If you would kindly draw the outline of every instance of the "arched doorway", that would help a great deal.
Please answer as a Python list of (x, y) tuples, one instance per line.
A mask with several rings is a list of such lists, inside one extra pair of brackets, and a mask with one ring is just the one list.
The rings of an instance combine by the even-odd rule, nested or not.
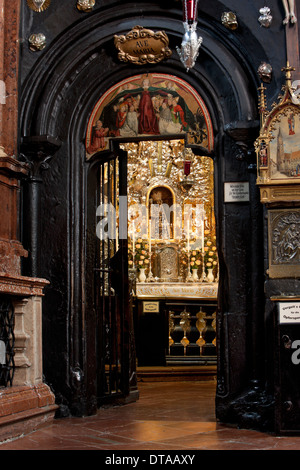
[[(20, 139), (33, 147), (30, 157), (36, 164), (36, 172), (45, 167), (40, 158), (44, 143), (50, 141), (49, 137), (59, 137), (61, 145), (54, 158), (47, 160), (48, 170), (43, 173), (40, 195), (40, 218), (43, 228), (34, 227), (34, 243), (28, 247), (30, 253), (36, 253), (40, 261), (39, 276), (50, 280), (44, 300), (44, 324), (45, 376), (56, 392), (58, 403), (66, 406), (74, 415), (96, 413), (98, 392), (96, 351), (97, 347), (96, 329), (97, 317), (95, 306), (93, 243), (95, 232), (87, 229), (87, 218), (93, 219), (96, 227), (95, 204), (88, 203), (93, 185), (90, 175), (96, 167), (97, 154), (86, 160), (85, 139), (91, 111), (101, 97), (113, 86), (136, 75), (147, 73), (174, 75), (174, 69), (178, 80), (183, 80), (201, 96), (208, 109), (215, 138), (213, 147), (215, 192), (215, 211), (220, 268), (218, 336), (218, 375), (217, 410), (224, 418), (234, 397), (241, 393), (249, 379), (258, 375), (261, 344), (256, 338), (261, 326), (261, 257), (249, 255), (260, 239), (261, 221), (254, 173), (249, 172), (252, 157), (243, 149), (250, 149), (256, 129), (256, 75), (246, 53), (222, 34), (222, 26), (217, 26), (209, 18), (201, 22), (205, 36), (201, 58), (188, 75), (175, 55), (165, 62), (146, 68), (120, 64), (112, 51), (112, 37), (127, 28), (129, 22), (166, 30), (173, 46), (181, 40), (181, 32), (177, 29), (182, 19), (180, 9), (175, 9), (170, 19), (162, 6), (148, 2), (143, 17), (129, 4), (125, 24), (123, 13), (116, 8), (106, 8), (104, 17), (101, 8), (82, 20), (79, 31), (77, 22), (55, 38), (43, 55), (36, 59), (30, 56), (30, 65), (24, 67), (21, 86)], [(241, 203), (224, 203), (224, 182), (250, 182), (250, 202)], [(23, 235), (32, 230), (32, 226), (24, 224)], [(194, 154), (202, 156), (202, 149), (193, 148)]]
[[(203, 100), (187, 82), (173, 75), (161, 74), (147, 74), (147, 76), (134, 76), (118, 83), (104, 93), (91, 112), (87, 128), (86, 145), (88, 162), (96, 153), (101, 163), (101, 152), (105, 152), (112, 138), (114, 148), (121, 148), (127, 152), (127, 195), (128, 217), (128, 260), (130, 274), (134, 284), (130, 289), (133, 294), (135, 334), (138, 365), (165, 365), (167, 361), (190, 364), (216, 364), (215, 332), (212, 336), (207, 330), (214, 331), (211, 325), (216, 319), (218, 280), (219, 275), (215, 228), (213, 163), (210, 157), (195, 155), (191, 148), (196, 148), (199, 154), (212, 154), (214, 138), (211, 119)], [(110, 174), (102, 184), (115, 186), (115, 172), (107, 163), (106, 172)], [(115, 232), (120, 233), (120, 209), (114, 217)], [(107, 341), (101, 350), (108, 351), (107, 361), (112, 357)], [(119, 250), (120, 239), (115, 243)], [(146, 310), (155, 307), (155, 311)], [(113, 202), (115, 208), (119, 203)], [(100, 304), (96, 309), (101, 310)]]

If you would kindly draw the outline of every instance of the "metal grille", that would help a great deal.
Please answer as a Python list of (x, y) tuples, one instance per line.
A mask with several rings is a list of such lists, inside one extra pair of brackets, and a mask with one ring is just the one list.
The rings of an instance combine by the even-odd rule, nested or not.
[(14, 358), (14, 345), (15, 341), (14, 330), (14, 309), (10, 298), (5, 296), (1, 296), (0, 299), (0, 387), (5, 387), (12, 386), (13, 379), (15, 367)]
[[(125, 326), (128, 322), (128, 296), (127, 292), (128, 272), (124, 272), (124, 267), (127, 263), (127, 238), (120, 237), (120, 233), (117, 229), (117, 220), (125, 217), (127, 230), (127, 209), (121, 213), (120, 202), (120, 196), (127, 195), (124, 179), (127, 162), (125, 157), (119, 159), (116, 155), (112, 154), (106, 161), (102, 161), (98, 169), (98, 195), (97, 206), (105, 206), (111, 210), (110, 217), (112, 224), (103, 240), (99, 235), (99, 242), (97, 246), (97, 264), (95, 268), (97, 283), (97, 303), (99, 316), (98, 349), (100, 368), (98, 378), (98, 391), (99, 403), (116, 399), (127, 394), (129, 385), (129, 373), (128, 354), (125, 337), (127, 333)], [(119, 224), (119, 228), (124, 225)]]
[[(118, 249), (118, 242), (116, 234), (112, 238), (112, 232), (116, 230), (116, 221), (111, 227), (109, 237), (104, 240), (100, 241), (99, 248), (99, 287), (98, 285), (99, 305), (101, 314), (102, 332), (102, 357), (104, 368), (102, 371), (102, 381), (100, 389), (102, 389), (102, 396), (112, 396), (121, 392), (121, 369), (122, 357), (120, 340), (121, 326), (120, 311), (118, 303), (118, 295), (116, 295), (116, 286), (114, 280), (114, 270), (112, 267), (112, 261), (116, 256)], [(99, 204), (107, 204), (116, 209), (117, 209), (118, 192), (117, 176), (118, 178), (118, 160), (114, 158), (102, 163), (99, 173), (100, 198)], [(115, 217), (110, 214), (111, 220)]]

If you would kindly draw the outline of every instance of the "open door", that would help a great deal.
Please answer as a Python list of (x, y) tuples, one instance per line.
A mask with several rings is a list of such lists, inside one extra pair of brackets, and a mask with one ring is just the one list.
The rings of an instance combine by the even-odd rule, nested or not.
[(136, 395), (135, 352), (133, 333), (133, 324), (128, 275), (127, 207), (127, 152), (119, 150), (115, 152), (103, 152), (94, 158), (91, 183), (87, 193), (94, 191), (94, 203), (96, 219), (93, 225), (95, 226), (94, 239), (95, 247), (93, 251), (94, 265), (94, 303), (95, 325), (96, 377), (97, 403), (98, 407), (105, 402), (129, 400), (130, 395)]

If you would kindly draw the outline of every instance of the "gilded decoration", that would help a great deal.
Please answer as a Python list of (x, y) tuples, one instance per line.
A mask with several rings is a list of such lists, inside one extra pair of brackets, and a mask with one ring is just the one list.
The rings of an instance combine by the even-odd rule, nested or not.
[(255, 143), (258, 171), (257, 184), (260, 186), (261, 198), (262, 203), (270, 203), (286, 201), (295, 200), (300, 200), (300, 194), (298, 186), (300, 182), (300, 106), (294, 102), (293, 95), (293, 90), (291, 82), (291, 73), (294, 69), (288, 65), (282, 69), (286, 74), (286, 82), (282, 89), (282, 93), (278, 99), (278, 103), (274, 103), (269, 113), (266, 108), (265, 88), (262, 84), (259, 89), (260, 93), (260, 103), (261, 125), (260, 135)]
[[(191, 282), (199, 284), (215, 283), (218, 279), (218, 261), (215, 235), (213, 161), (208, 157), (195, 156), (191, 149), (185, 147), (185, 139), (172, 139), (164, 141), (141, 141), (121, 144), (121, 148), (128, 152), (128, 219), (129, 249), (129, 268), (137, 270), (138, 282), (151, 283), (146, 290), (139, 290), (140, 295), (150, 295), (150, 290), (154, 296), (172, 291), (174, 296), (182, 284)], [(181, 184), (185, 177), (187, 161), (193, 184), (187, 191)], [(162, 288), (161, 283), (167, 283), (168, 288)], [(186, 290), (187, 295), (193, 290)], [(141, 270), (143, 277), (138, 276)], [(181, 289), (182, 295), (186, 291)], [(176, 286), (171, 288), (173, 282)]]
[(51, 0), (27, 0), (27, 5), (28, 3), (29, 8), (36, 12), (41, 12), (47, 9), (49, 6), (51, 2)]
[(269, 253), (269, 275), (274, 278), (289, 277), (299, 277), (300, 273), (300, 209), (292, 208), (294, 209), (272, 210), (269, 211), (269, 244), (270, 248)]
[(43, 50), (46, 46), (46, 38), (44, 34), (43, 33), (39, 33), (37, 34), (32, 34), (29, 38), (29, 48), (31, 51), (35, 52)]
[(294, 90), (291, 79), (293, 68), (288, 64), (281, 70), (285, 72), (285, 83), (282, 89), (282, 93), (278, 99), (278, 103), (274, 103), (270, 112), (266, 110), (265, 87), (261, 84), (260, 93), (261, 132), (255, 143), (258, 172), (257, 183), (260, 188), (261, 202), (267, 204), (268, 214), (268, 256), (269, 266), (267, 273), (270, 278), (287, 278), (300, 277), (300, 209), (296, 208), (300, 200), (300, 105), (294, 102)]
[(95, 0), (77, 0), (77, 8), (79, 11), (86, 12), (91, 12), (93, 9), (95, 5)]
[(172, 53), (168, 46), (169, 45), (169, 41), (168, 37), (164, 31), (155, 32), (137, 25), (128, 33), (126, 35), (114, 36), (114, 44), (118, 51), (118, 57), (121, 62), (129, 62), (133, 64), (141, 65), (149, 63), (157, 63), (166, 58), (170, 57)]
[(145, 136), (181, 134), (186, 137), (187, 144), (196, 145), (212, 151), (214, 143), (212, 123), (207, 109), (202, 99), (188, 83), (172, 75), (150, 73), (152, 74), (137, 75), (122, 81), (110, 88), (97, 102), (91, 114), (88, 124), (86, 138), (86, 155), (88, 160), (93, 154), (109, 148), (110, 138), (130, 139), (136, 137)]
[(237, 18), (235, 13), (231, 12), (223, 12), (221, 16), (221, 21), (223, 25), (227, 28), (232, 30), (236, 30), (238, 27), (238, 23)]

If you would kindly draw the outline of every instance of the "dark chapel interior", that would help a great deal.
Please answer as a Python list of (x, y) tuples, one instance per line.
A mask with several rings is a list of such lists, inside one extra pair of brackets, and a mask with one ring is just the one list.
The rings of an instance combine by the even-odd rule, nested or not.
[[(216, 376), (215, 414), (219, 422), (281, 433), (300, 432), (300, 381), (294, 356), (300, 332), (297, 314), (300, 310), (300, 101), (299, 26), (295, 19), (300, 13), (299, 0), (286, 2), (290, 12), (286, 21), (286, 3), (280, 0), (241, 2), (237, 0), (169, 0), (159, 1), (77, 0), (3, 1), (1, 82), (6, 90), (6, 99), (1, 102), (1, 136), (0, 147), (1, 199), (0, 262), (1, 329), (0, 342), (0, 385), (17, 400), (21, 389), (35, 399), (38, 388), (43, 398), (36, 407), (49, 418), (95, 415), (100, 406), (133, 402), (139, 399), (138, 374), (143, 370), (168, 370), (172, 368), (207, 371)], [(24, 397), (23, 413), (34, 414)], [(15, 410), (2, 414), (11, 422)], [(287, 320), (286, 310), (295, 315)]]

